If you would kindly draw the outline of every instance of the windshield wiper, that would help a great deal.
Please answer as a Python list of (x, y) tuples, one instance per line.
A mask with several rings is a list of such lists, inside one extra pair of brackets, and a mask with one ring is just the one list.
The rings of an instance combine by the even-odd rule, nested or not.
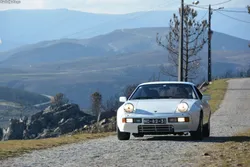
[(161, 96), (157, 98), (161, 99), (165, 99), (174, 98), (171, 96)]
[(132, 98), (135, 99), (152, 99), (152, 97), (135, 97), (137, 98)]

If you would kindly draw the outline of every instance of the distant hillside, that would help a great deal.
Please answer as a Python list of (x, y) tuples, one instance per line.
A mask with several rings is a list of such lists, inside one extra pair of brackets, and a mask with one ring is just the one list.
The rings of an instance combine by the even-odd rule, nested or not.
[[(32, 45), (25, 46), (18, 49), (12, 50), (1, 55), (9, 58), (0, 63), (0, 67), (7, 67), (11, 66), (16, 67), (27, 66), (36, 66), (42, 64), (51, 64), (77, 60), (85, 57), (89, 57), (98, 56), (98, 57), (119, 55), (127, 55), (133, 53), (159, 51), (164, 51), (162, 47), (158, 46), (156, 42), (156, 33), (158, 33), (162, 36), (165, 36), (168, 32), (168, 28), (161, 27), (159, 28), (149, 28), (127, 29), (117, 30), (107, 34), (98, 36), (92, 38), (80, 40), (62, 40), (48, 41), (42, 42)], [(212, 39), (212, 46), (213, 52), (228, 52), (228, 57), (232, 51), (235, 54), (240, 54), (249, 53), (248, 41), (221, 33), (215, 32)], [(207, 45), (205, 45), (203, 51), (206, 52), (207, 50)]]
[(48, 46), (44, 47), (40, 47), (34, 48), (16, 53), (12, 55), (6, 60), (2, 62), (5, 64), (17, 65), (19, 64), (26, 65), (30, 65), (48, 63), (76, 59), (80, 58), (83, 56), (97, 56), (101, 55), (104, 56), (109, 54), (112, 55), (115, 53), (107, 51), (102, 48), (95, 47), (90, 46), (86, 46), (75, 43), (65, 42), (61, 42), (63, 43), (52, 44)]
[(9, 102), (18, 103), (24, 105), (33, 105), (41, 103), (44, 103), (49, 101), (51, 100), (47, 97), (43, 96), (39, 94), (26, 91), (18, 89), (16, 89), (5, 87), (0, 87), (0, 100)]
[[(79, 104), (84, 108), (90, 108), (90, 95), (95, 91), (100, 91), (103, 95), (103, 103), (111, 96), (118, 93), (122, 96), (122, 91), (127, 84), (133, 84), (147, 81), (154, 73), (158, 76), (159, 66), (163, 64), (168, 65), (167, 58), (167, 51), (157, 45), (155, 40), (157, 31), (162, 35), (167, 33), (168, 29), (163, 26), (158, 28), (149, 28), (127, 29), (116, 30), (110, 33), (86, 39), (78, 40), (72, 40), (66, 39), (62, 40), (46, 41), (35, 44), (22, 47), (6, 53), (10, 57), (0, 64), (0, 74), (1, 80), (0, 84), (13, 88), (18, 88), (41, 94), (48, 94), (52, 95), (62, 91), (72, 102)], [(212, 75), (215, 76), (221, 75), (230, 70), (234, 72), (249, 65), (250, 59), (250, 51), (248, 47), (248, 41), (230, 36), (222, 33), (214, 32), (212, 40)], [(202, 63), (201, 67), (198, 71), (199, 75), (193, 82), (198, 83), (207, 76), (207, 44), (204, 49), (199, 55), (202, 59)], [(161, 80), (168, 80), (168, 77), (161, 75)], [(78, 51), (71, 48), (80, 48)]]
[[(14, 10), (0, 11), (0, 20), (4, 23), (0, 28), (2, 44), (0, 46), (0, 51), (5, 51), (27, 44), (37, 43), (38, 42), (48, 40), (53, 40), (65, 38), (81, 39), (86, 38), (90, 38), (99, 35), (111, 32), (117, 29), (130, 28), (153, 27), (167, 27), (170, 19), (175, 11), (175, 13), (179, 10), (173, 11), (149, 11), (118, 15), (98, 14), (88, 13), (63, 9), (57, 9), (55, 10)], [(216, 12), (213, 13), (212, 28), (215, 31), (221, 32), (245, 39), (250, 39), (250, 36), (248, 32), (250, 25), (238, 21), (222, 15)], [(248, 21), (249, 19), (248, 15), (244, 13), (230, 13), (228, 12), (224, 14)], [(207, 11), (203, 10), (198, 10), (198, 19), (203, 18)], [(234, 10), (246, 11), (246, 8), (242, 8), (238, 9), (231, 9)], [(221, 20), (223, 20), (223, 24), (221, 24)]]

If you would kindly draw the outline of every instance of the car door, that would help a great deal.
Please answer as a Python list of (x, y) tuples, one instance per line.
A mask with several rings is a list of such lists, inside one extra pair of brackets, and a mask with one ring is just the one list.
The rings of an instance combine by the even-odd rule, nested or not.
[(210, 109), (209, 105), (207, 101), (203, 99), (203, 95), (200, 91), (195, 85), (194, 87), (199, 97), (199, 99), (201, 103), (203, 110), (203, 111), (205, 122), (208, 122), (210, 115)]

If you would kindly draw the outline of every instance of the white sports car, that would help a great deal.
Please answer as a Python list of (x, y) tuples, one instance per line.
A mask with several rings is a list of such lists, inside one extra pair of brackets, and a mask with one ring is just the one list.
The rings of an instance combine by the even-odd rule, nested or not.
[(129, 98), (122, 97), (118, 100), (124, 104), (117, 110), (117, 135), (119, 140), (129, 140), (131, 134), (135, 137), (142, 137), (145, 135), (160, 135), (175, 134), (182, 135), (189, 132), (194, 140), (201, 140), (205, 137), (209, 137), (210, 133), (210, 122), (211, 110), (208, 101), (211, 97), (208, 95), (204, 96), (193, 83), (187, 82), (149, 82), (138, 85)]

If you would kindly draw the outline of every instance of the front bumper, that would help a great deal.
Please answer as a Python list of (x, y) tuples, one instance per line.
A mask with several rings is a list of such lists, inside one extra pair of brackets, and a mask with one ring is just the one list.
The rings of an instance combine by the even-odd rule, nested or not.
[[(123, 118), (123, 119), (130, 118), (136, 119), (137, 118), (141, 118), (142, 122), (140, 123), (135, 123), (129, 122), (125, 123), (121, 121), (117, 121), (120, 122), (118, 125), (120, 131), (122, 132), (139, 133), (151, 135), (156, 134), (172, 134), (177, 133), (194, 131), (197, 129), (198, 125), (196, 119), (197, 115), (192, 115), (185, 113), (177, 113), (173, 114), (160, 114), (152, 116), (145, 116), (134, 114), (128, 115), (124, 117)], [(162, 119), (162, 118), (167, 120), (164, 124), (144, 123), (144, 119)], [(190, 120), (187, 122), (169, 122), (168, 118), (187, 118)]]

